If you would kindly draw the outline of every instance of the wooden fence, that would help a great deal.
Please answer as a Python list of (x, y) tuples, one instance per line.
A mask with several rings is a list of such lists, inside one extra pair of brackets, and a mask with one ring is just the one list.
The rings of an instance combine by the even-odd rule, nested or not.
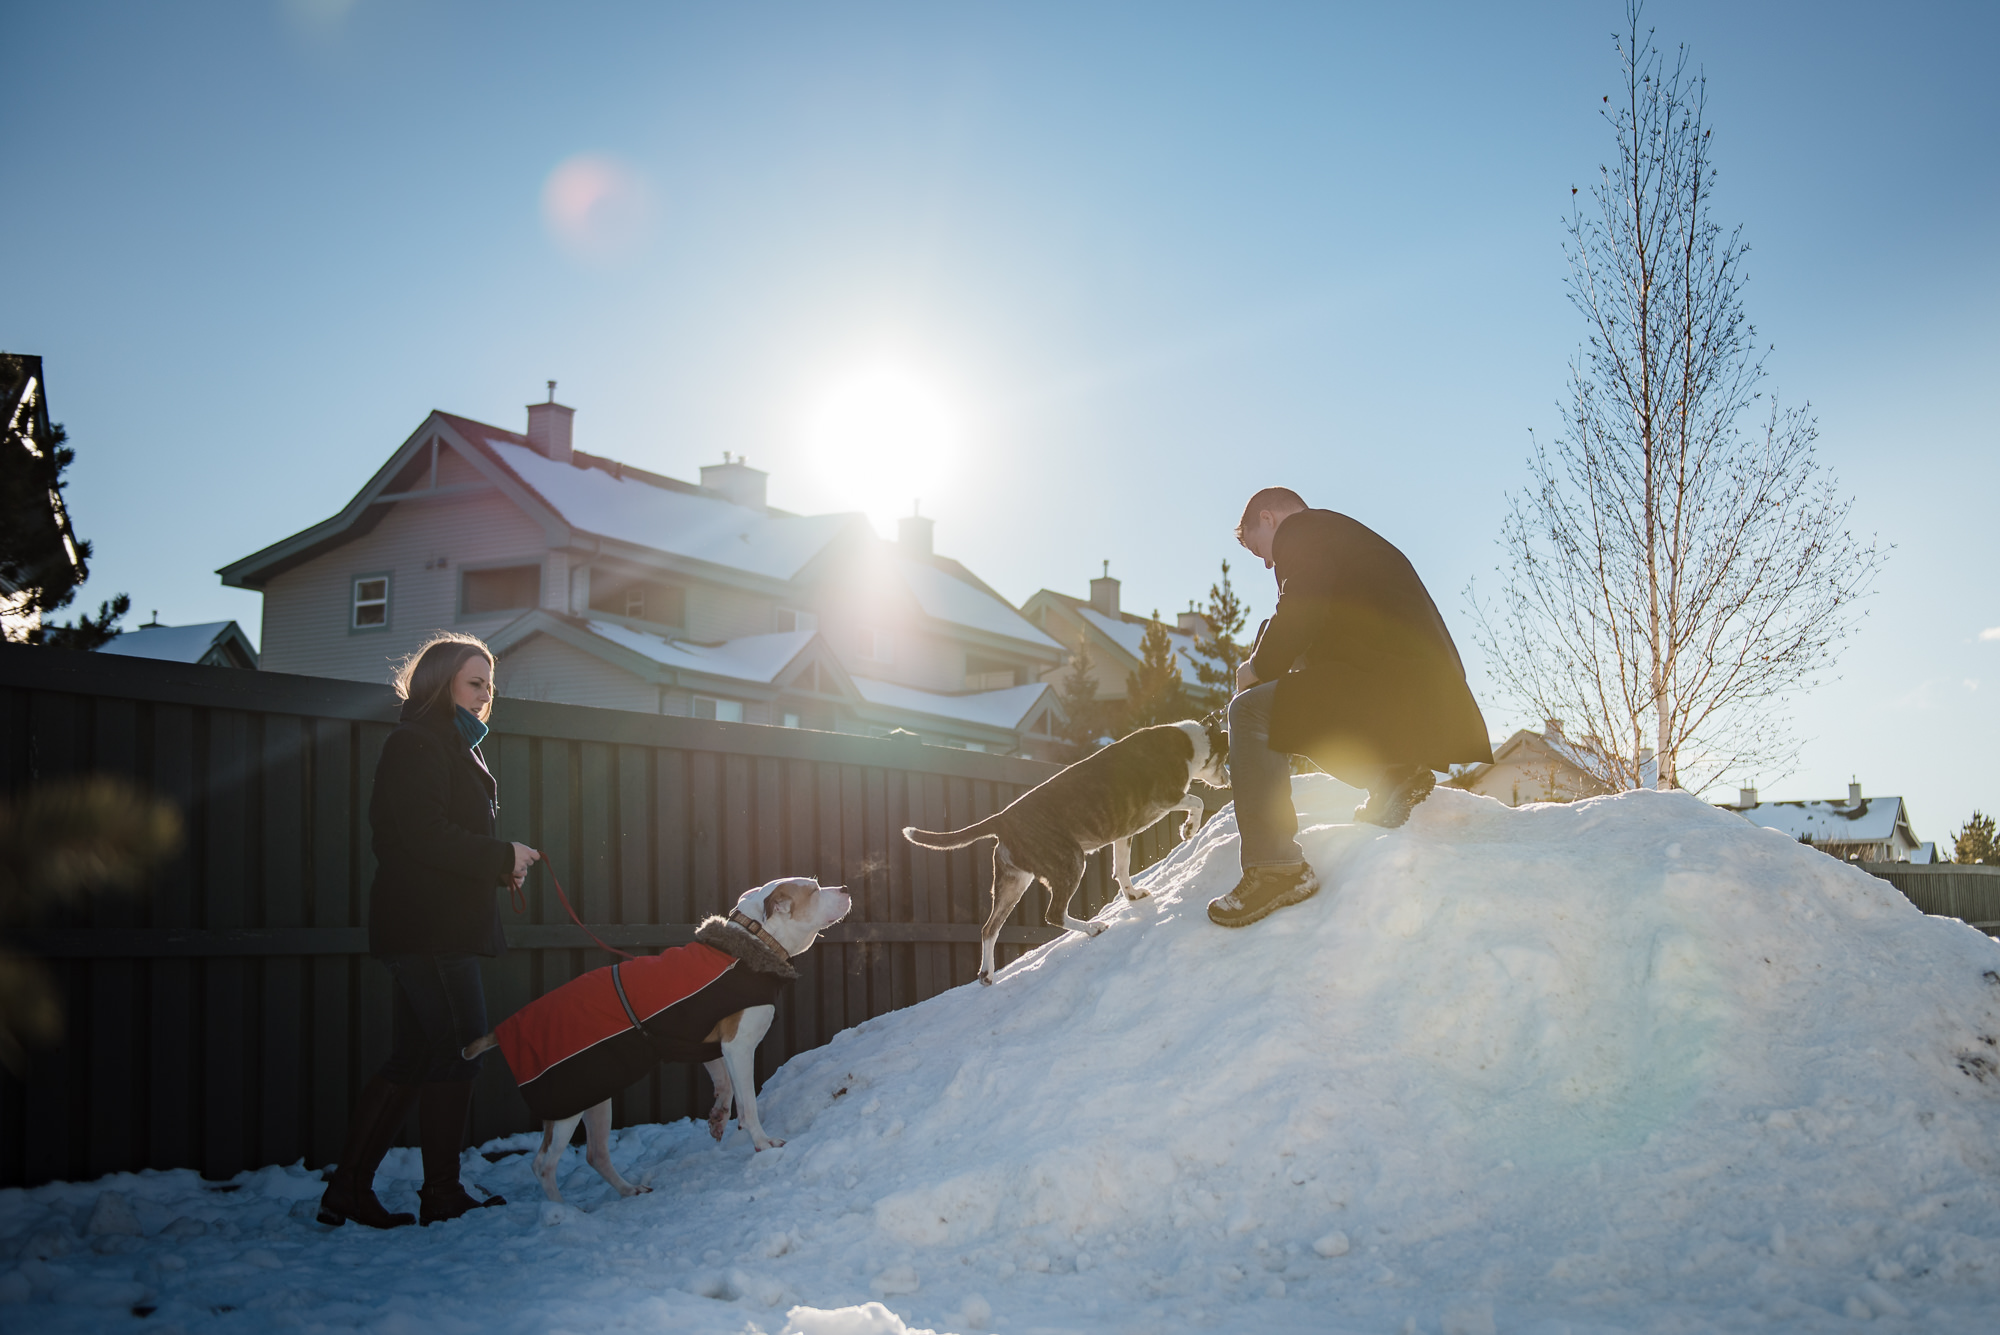
[[(373, 770), (397, 709), (386, 686), (0, 645), (0, 795), (39, 781), (94, 772), (130, 776), (170, 799), (185, 813), (187, 845), (140, 896), (99, 896), (65, 920), (43, 922), (10, 943), (44, 959), (64, 997), (68, 1034), (60, 1047), (35, 1053), (25, 1081), (0, 1072), (0, 1186), (145, 1168), (193, 1167), (214, 1178), (266, 1163), (324, 1164), (338, 1155), (353, 1094), (387, 1055), (390, 1024), (388, 974), (366, 954), (366, 897), (373, 871), (366, 812)], [(759, 1077), (844, 1028), (974, 979), (990, 869), (976, 853), (914, 850), (899, 835), (904, 824), (950, 829), (989, 814), (1054, 770), (1051, 765), (918, 744), (502, 699), (485, 750), (500, 785), (500, 834), (545, 852), (584, 918), (609, 942), (629, 949), (687, 942), (701, 917), (724, 910), (742, 890), (779, 875), (806, 874), (854, 888), (855, 911), (808, 953), (759, 1055)], [(492, 1019), (610, 959), (569, 922), (542, 874), (531, 874), (526, 917), (503, 911), (510, 951), (484, 968)], [(692, 1067), (663, 1067), (616, 1099), (620, 1125), (705, 1113), (706, 1077)], [(474, 1090), (473, 1135), (482, 1139), (531, 1126), (504, 1064), (488, 1061)], [(1040, 924), (1044, 896), (1027, 898), (1002, 936), (1002, 962), (1059, 933)], [(1094, 857), (1082, 893), (1085, 914), (1106, 902), (1107, 867)], [(1134, 844), (1135, 866), (1159, 858), (1171, 844), (1164, 822)]]
[(1991, 935), (2000, 936), (2000, 866), (1943, 864), (1861, 863), (1861, 868), (1895, 885), (1897, 889), (1927, 914), (1956, 917)]

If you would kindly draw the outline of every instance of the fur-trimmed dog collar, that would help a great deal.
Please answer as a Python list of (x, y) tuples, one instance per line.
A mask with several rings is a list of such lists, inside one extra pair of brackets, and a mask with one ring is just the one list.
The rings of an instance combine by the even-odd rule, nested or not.
[(768, 973), (785, 978), (797, 978), (797, 972), (784, 955), (754, 935), (721, 916), (710, 916), (700, 924), (695, 936), (697, 942), (722, 951), (738, 959), (754, 971)]

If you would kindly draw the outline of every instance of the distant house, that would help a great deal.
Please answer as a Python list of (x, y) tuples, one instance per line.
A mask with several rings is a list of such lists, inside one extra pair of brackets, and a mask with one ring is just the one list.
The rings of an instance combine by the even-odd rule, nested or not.
[[(1573, 738), (1564, 732), (1562, 719), (1547, 719), (1543, 731), (1521, 729), (1493, 747), (1494, 762), (1470, 765), (1454, 774), (1449, 785), (1498, 799), (1515, 807), (1533, 803), (1574, 801), (1619, 790), (1606, 776), (1614, 772), (1594, 738)], [(1651, 751), (1644, 751), (1641, 762), (1642, 786), (1652, 787), (1658, 781)]]
[(881, 540), (861, 514), (793, 515), (765, 503), (767, 474), (727, 454), (693, 485), (573, 448), (571, 408), (551, 401), (530, 406), (525, 434), (433, 411), (346, 506), (329, 519), (222, 569), (224, 583), (264, 592), (263, 668), (376, 681), (435, 628), (464, 628), (496, 648), (502, 695), (668, 714), (879, 735), (901, 728), (935, 744), (1047, 758), (1059, 749), (1060, 705), (1040, 677), (1062, 662), (1063, 649), (960, 564), (932, 552), (933, 520), (903, 519), (898, 543)]
[(258, 668), (258, 653), (234, 620), (169, 627), (158, 623), (156, 611), (153, 620), (118, 636), (98, 649), (99, 653), (147, 658), (184, 663), (252, 669)]
[(1897, 796), (1864, 797), (1860, 783), (1850, 783), (1846, 800), (1762, 802), (1755, 788), (1741, 789), (1736, 804), (1721, 804), (1723, 809), (1737, 812), (1755, 824), (1774, 829), (1844, 861), (1929, 863), (1936, 861), (1935, 844), (1916, 838), (1903, 799)]
[[(1073, 654), (1080, 644), (1087, 646), (1099, 700), (1125, 700), (1128, 674), (1137, 673), (1142, 661), (1142, 639), (1152, 618), (1120, 610), (1121, 581), (1108, 575), (1108, 562), (1104, 576), (1090, 580), (1090, 598), (1084, 599), (1047, 589), (1038, 590), (1023, 604), (1022, 615)], [(1205, 692), (1197, 673), (1199, 639), (1212, 633), (1204, 616), (1190, 610), (1178, 614), (1176, 625), (1166, 629), (1182, 682), (1198, 697)], [(1041, 679), (1054, 683), (1062, 677), (1064, 666), (1048, 668)]]

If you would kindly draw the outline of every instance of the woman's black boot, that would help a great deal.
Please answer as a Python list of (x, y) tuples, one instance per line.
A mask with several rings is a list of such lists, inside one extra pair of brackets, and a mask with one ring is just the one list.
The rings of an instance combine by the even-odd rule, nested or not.
[(478, 1201), (466, 1192), (459, 1179), (460, 1154), (464, 1145), (464, 1131), (472, 1090), (470, 1081), (431, 1082), (422, 1085), (419, 1106), (420, 1143), (425, 1179), (419, 1191), (420, 1222), (425, 1225), (457, 1218), (471, 1209), (504, 1205), (506, 1200), (497, 1194)]
[(377, 1170), (418, 1093), (418, 1086), (395, 1085), (379, 1074), (367, 1084), (353, 1108), (347, 1140), (320, 1202), (317, 1217), (320, 1223), (336, 1227), (349, 1220), (371, 1227), (385, 1229), (415, 1224), (417, 1217), (405, 1212), (388, 1212), (374, 1194), (372, 1185)]

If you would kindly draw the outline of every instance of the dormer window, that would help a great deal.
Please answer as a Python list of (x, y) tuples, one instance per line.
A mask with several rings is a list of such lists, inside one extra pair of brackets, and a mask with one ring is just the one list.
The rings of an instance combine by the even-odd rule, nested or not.
[(540, 603), (541, 571), (539, 564), (463, 571), (462, 576), (461, 615), (475, 617), (534, 608)]
[(593, 611), (669, 627), (681, 627), (685, 621), (686, 590), (676, 584), (599, 569), (591, 572), (589, 608)]
[(782, 607), (775, 610), (773, 624), (776, 632), (787, 632), (817, 630), (817, 615), (812, 612)]

